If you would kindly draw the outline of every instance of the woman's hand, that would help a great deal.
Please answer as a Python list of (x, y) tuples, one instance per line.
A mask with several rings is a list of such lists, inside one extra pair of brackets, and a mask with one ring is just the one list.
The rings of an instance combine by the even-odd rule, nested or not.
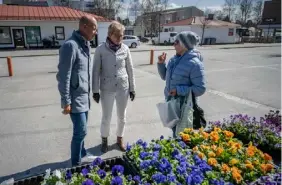
[(163, 64), (164, 63), (166, 59), (166, 55), (168, 55), (164, 52), (163, 51), (162, 55), (158, 56), (158, 63)]
[(177, 94), (177, 93), (176, 89), (174, 89), (170, 91), (170, 96), (176, 96)]

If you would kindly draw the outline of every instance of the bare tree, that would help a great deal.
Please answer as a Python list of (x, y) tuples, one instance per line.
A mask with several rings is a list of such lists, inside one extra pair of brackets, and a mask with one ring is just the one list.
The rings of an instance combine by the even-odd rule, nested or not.
[(168, 4), (168, 0), (142, 0), (140, 4), (140, 8), (142, 16), (142, 24), (145, 28), (145, 29), (150, 31), (150, 34), (159, 32), (160, 28), (160, 24), (159, 24), (162, 12), (162, 11), (166, 9)]
[(121, 11), (122, 11), (123, 6), (123, 2), (119, 0), (107, 0), (109, 1), (101, 0), (93, 0), (94, 5), (93, 9), (94, 10), (90, 12), (92, 13), (96, 13), (94, 14), (105, 17), (110, 19), (114, 19), (117, 14)]
[(234, 13), (236, 9), (236, 6), (238, 2), (237, 1), (239, 0), (225, 0), (224, 6), (223, 7), (223, 11), (226, 13), (230, 20), (234, 19), (233, 18)]
[(262, 19), (263, 4), (263, 0), (256, 0), (256, 2), (253, 8), (253, 10), (254, 24), (255, 24), (257, 25), (261, 23)]
[(214, 10), (207, 8), (206, 10), (205, 8), (204, 15), (207, 16), (210, 14), (213, 14), (215, 19), (219, 20), (223, 20), (225, 17), (225, 15), (223, 11), (221, 10)]
[(201, 45), (203, 45), (204, 38), (205, 30), (210, 22), (212, 21), (205, 17), (200, 17), (200, 21), (202, 25), (202, 32), (201, 41)]
[(239, 10), (239, 15), (241, 23), (242, 24), (246, 24), (248, 18), (249, 19), (250, 17), (252, 12), (253, 4), (254, 0), (238, 0)]
[(138, 15), (140, 15), (141, 7), (141, 2), (140, 4), (139, 0), (133, 0), (133, 1), (131, 0), (130, 3), (129, 10), (131, 13), (130, 12), (131, 16), (133, 14), (134, 16), (134, 20), (136, 20)]

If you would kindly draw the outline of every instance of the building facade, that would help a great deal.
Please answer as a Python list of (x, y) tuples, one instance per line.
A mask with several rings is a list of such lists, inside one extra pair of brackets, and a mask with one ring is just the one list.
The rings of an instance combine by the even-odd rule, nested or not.
[(209, 44), (205, 42), (210, 38), (214, 38), (215, 42), (212, 44), (229, 44), (236, 43), (240, 42), (240, 38), (238, 34), (236, 32), (237, 28), (238, 28), (242, 27), (240, 25), (218, 20), (211, 19), (207, 19), (204, 17), (196, 17), (198, 16), (174, 22), (169, 23), (162, 25), (163, 29), (161, 30), (164, 32), (179, 32), (177, 33), (184, 31), (192, 31), (199, 35), (201, 39), (202, 44)]
[[(87, 13), (69, 8), (65, 7), (52, 6), (50, 7), (21, 6), (13, 5), (0, 5), (0, 48), (18, 48), (22, 47), (27, 48), (36, 47), (40, 47), (44, 46), (44, 40), (48, 39), (56, 43), (57, 47), (61, 45), (71, 36), (73, 31), (78, 29), (78, 25), (80, 17), (87, 14)], [(107, 36), (107, 29), (111, 22), (107, 19), (102, 17), (91, 14), (88, 14), (96, 18), (98, 25), (98, 35), (94, 39), (92, 43), (97, 46), (99, 44), (105, 41)]]
[(257, 27), (261, 29), (262, 29), (262, 35), (266, 37), (274, 37), (277, 35), (281, 36), (281, 0), (273, 0), (271, 1), (265, 1), (264, 3), (264, 7), (262, 17), (262, 23)]
[(3, 2), (1, 3), (8, 5), (14, 5), (29, 6), (44, 6), (44, 7), (48, 6), (48, 4), (47, 0), (3, 0)]
[(195, 16), (203, 16), (204, 12), (196, 7), (195, 6), (191, 6), (189, 7), (184, 7), (173, 9), (166, 10), (157, 12), (153, 12), (147, 13), (137, 17), (135, 25), (136, 25), (135, 32), (139, 34), (141, 35), (139, 36), (145, 36), (149, 34), (152, 35), (156, 35), (159, 31), (161, 29), (160, 26), (161, 25), (170, 23), (186, 19)]

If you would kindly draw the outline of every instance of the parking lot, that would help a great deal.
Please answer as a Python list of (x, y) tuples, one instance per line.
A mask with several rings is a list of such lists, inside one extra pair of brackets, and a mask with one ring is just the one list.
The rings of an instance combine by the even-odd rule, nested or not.
[[(0, 146), (0, 182), (10, 177), (18, 178), (37, 173), (41, 173), (48, 168), (60, 168), (69, 166), (70, 149), (70, 143), (72, 131), (72, 124), (69, 117), (61, 114), (59, 97), (55, 75), (57, 70), (58, 56), (26, 57), (13, 58), (14, 78), (7, 77), (6, 58), (0, 58)], [(262, 116), (272, 109), (281, 109), (281, 55), (279, 46), (272, 47), (242, 48), (225, 49), (213, 48), (205, 48), (201, 50), (203, 55), (207, 82), (207, 91), (200, 99), (200, 105), (205, 111), (208, 120), (213, 121), (228, 117), (232, 114), (238, 113), (247, 114), (251, 116)], [(155, 138), (161, 135), (171, 136), (171, 130), (162, 127), (156, 108), (157, 103), (164, 100), (163, 92), (164, 82), (159, 78), (156, 63), (157, 56), (164, 51), (168, 53), (167, 56), (172, 56), (175, 52), (169, 48), (161, 48), (154, 54), (155, 64), (149, 66), (150, 52), (144, 51), (132, 52), (132, 57), (134, 61), (137, 89), (137, 99), (129, 104), (125, 140), (129, 142), (133, 142), (140, 138), (147, 140)], [(89, 116), (88, 134), (86, 138), (86, 146), (93, 155), (100, 155), (100, 130), (101, 110), (100, 106), (92, 101), (92, 107)], [(116, 117), (114, 112), (111, 128), (112, 135), (110, 144), (114, 144), (115, 138), (115, 129)], [(112, 145), (112, 150), (101, 156), (108, 157), (122, 154)]]

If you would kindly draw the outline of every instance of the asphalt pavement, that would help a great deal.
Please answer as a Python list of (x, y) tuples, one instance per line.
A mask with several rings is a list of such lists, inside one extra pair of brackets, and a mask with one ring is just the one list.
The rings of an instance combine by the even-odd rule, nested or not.
[[(7, 77), (7, 68), (5, 58), (0, 59), (0, 178), (0, 182), (11, 177), (19, 178), (44, 172), (47, 168), (56, 169), (70, 166), (70, 143), (72, 131), (72, 124), (69, 117), (61, 114), (60, 102), (55, 75), (57, 71), (58, 56), (53, 56), (29, 57), (18, 57), (13, 59), (14, 77)], [(242, 113), (252, 116), (262, 116), (272, 109), (281, 109), (281, 59), (280, 46), (267, 47), (226, 49), (210, 48), (202, 49), (205, 67), (207, 83), (207, 91), (200, 99), (199, 105), (205, 110), (207, 120), (212, 121), (228, 118), (232, 114)], [(158, 76), (156, 64), (157, 57), (163, 48), (155, 52), (155, 65), (149, 65), (150, 51), (132, 52), (135, 69), (137, 89), (137, 95), (136, 100), (128, 104), (125, 142), (133, 142), (141, 138), (148, 141), (161, 135), (168, 137), (172, 134), (170, 130), (162, 126), (156, 108), (156, 104), (164, 100), (163, 92), (164, 82)], [(111, 127), (111, 135), (110, 139), (111, 151), (102, 155), (100, 151), (100, 133), (101, 107), (92, 100), (92, 108), (89, 114), (88, 134), (86, 138), (86, 146), (91, 153), (105, 157), (121, 155), (115, 146), (116, 114), (114, 109)], [(174, 50), (167, 50), (168, 57), (174, 54)]]

